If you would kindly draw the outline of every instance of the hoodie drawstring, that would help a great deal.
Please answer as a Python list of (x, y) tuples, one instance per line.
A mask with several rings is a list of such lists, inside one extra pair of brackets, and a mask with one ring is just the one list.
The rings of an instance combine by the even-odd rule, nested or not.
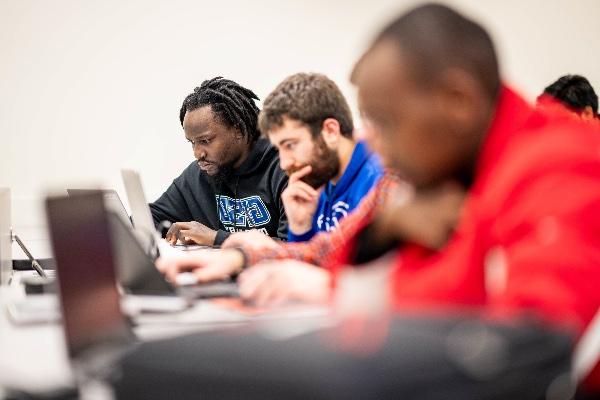
[(237, 205), (238, 189), (239, 179), (239, 175), (237, 175), (236, 178), (236, 182), (234, 188), (234, 232), (238, 231), (237, 230)]

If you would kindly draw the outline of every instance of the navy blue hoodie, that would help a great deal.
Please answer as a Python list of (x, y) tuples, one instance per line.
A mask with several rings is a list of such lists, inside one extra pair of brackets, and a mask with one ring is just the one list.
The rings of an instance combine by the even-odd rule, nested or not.
[(267, 139), (260, 138), (253, 146), (246, 160), (234, 172), (232, 176), (217, 187), (209, 180), (207, 174), (199, 168), (196, 161), (192, 162), (170, 186), (164, 194), (150, 206), (154, 222), (158, 225), (161, 221), (178, 222), (197, 221), (218, 232), (213, 245), (220, 245), (232, 232), (253, 229), (261, 230), (269, 236), (285, 240), (287, 236), (287, 220), (281, 200), (281, 193), (286, 186), (288, 178), (279, 166), (279, 157), (276, 149), (272, 147)]

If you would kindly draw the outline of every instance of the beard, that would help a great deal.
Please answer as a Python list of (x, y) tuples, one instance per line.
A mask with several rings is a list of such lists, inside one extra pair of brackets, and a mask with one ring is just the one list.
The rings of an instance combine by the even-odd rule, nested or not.
[(215, 187), (219, 187), (225, 182), (231, 179), (234, 174), (235, 170), (234, 166), (239, 159), (232, 154), (231, 154), (227, 152), (219, 155), (219, 159), (226, 159), (226, 161), (219, 163), (211, 161), (209, 162), (212, 167), (208, 170), (203, 170), (200, 166), (201, 162), (198, 162), (199, 167), (206, 175), (208, 181)]
[(320, 188), (337, 175), (338, 175), (340, 168), (340, 162), (339, 157), (335, 151), (328, 148), (321, 136), (315, 141), (316, 147), (312, 155), (312, 159), (309, 163), (296, 167), (292, 167), (286, 170), (288, 176), (309, 164), (312, 168), (311, 173), (301, 178), (301, 180), (316, 189)]
[(212, 185), (216, 187), (220, 187), (223, 183), (230, 180), (234, 173), (235, 169), (233, 166), (235, 163), (235, 161), (231, 161), (217, 166), (216, 172), (212, 174), (207, 174), (207, 179)]

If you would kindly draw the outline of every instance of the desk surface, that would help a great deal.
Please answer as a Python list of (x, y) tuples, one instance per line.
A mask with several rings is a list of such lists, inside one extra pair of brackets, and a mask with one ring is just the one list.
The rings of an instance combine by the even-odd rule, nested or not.
[(20, 388), (34, 390), (43, 390), (70, 385), (72, 381), (72, 376), (67, 358), (62, 328), (59, 324), (46, 324), (26, 326), (16, 326), (9, 320), (5, 304), (21, 295), (12, 287), (0, 288), (0, 302), (2, 306), (0, 313), (0, 358), (0, 386)]
[[(14, 272), (13, 284), (0, 288), (0, 396), (2, 387), (7, 387), (31, 391), (45, 391), (72, 385), (74, 377), (67, 355), (61, 323), (46, 323), (26, 325), (14, 324), (7, 312), (6, 305), (14, 301), (22, 300), (26, 298), (23, 288), (19, 283), (22, 276), (34, 273), (31, 271)], [(278, 312), (254, 313), (235, 309), (222, 302), (202, 299), (183, 312), (158, 315), (141, 315), (136, 320), (135, 334), (142, 340), (151, 340), (175, 336), (188, 333), (232, 326), (244, 323), (261, 321), (261, 327), (267, 335), (277, 339), (289, 337), (332, 324), (331, 319), (322, 317), (330, 314), (325, 308), (304, 307), (282, 310)]]

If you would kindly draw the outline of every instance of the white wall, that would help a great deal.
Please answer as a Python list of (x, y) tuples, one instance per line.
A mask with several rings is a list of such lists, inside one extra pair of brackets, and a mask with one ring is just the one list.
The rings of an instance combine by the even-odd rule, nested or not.
[[(45, 224), (40, 201), (47, 189), (99, 185), (115, 188), (123, 193), (119, 175), (120, 166), (133, 166), (141, 171), (148, 197), (154, 200), (193, 158), (178, 121), (179, 108), (184, 97), (204, 79), (221, 74), (253, 89), (262, 99), (285, 76), (300, 71), (320, 71), (335, 79), (353, 103), (354, 93), (347, 79), (354, 61), (382, 25), (414, 2), (397, 0), (261, 1), (132, 1), (0, 0), (0, 186), (10, 186), (13, 191), (13, 225), (24, 230)], [(486, 25), (496, 39), (505, 76), (531, 98), (559, 76), (566, 73), (581, 73), (600, 89), (600, 2), (594, 0), (480, 1), (448, 1)]]

